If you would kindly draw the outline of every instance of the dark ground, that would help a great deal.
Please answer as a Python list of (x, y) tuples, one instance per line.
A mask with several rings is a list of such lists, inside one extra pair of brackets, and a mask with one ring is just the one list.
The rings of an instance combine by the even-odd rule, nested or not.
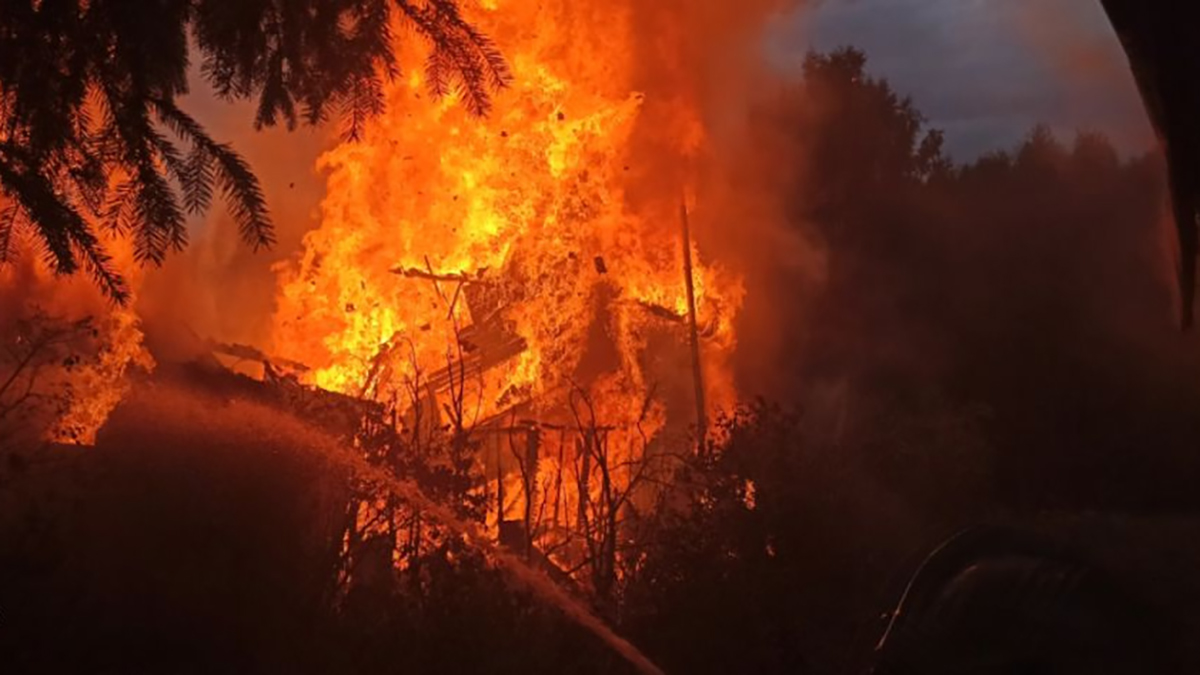
[[(462, 587), (458, 597), (421, 610), (409, 639), (377, 633), (375, 615), (332, 612), (325, 603), (332, 573), (331, 540), (340, 501), (346, 498), (344, 472), (298, 447), (296, 438), (263, 436), (248, 427), (240, 395), (194, 398), (155, 384), (145, 387), (118, 410), (94, 448), (53, 447), (30, 454), (8, 456), (0, 489), (0, 645), (12, 673), (162, 673), (393, 672), (400, 662), (408, 672), (625, 672), (628, 668), (587, 635), (563, 623), (553, 611), (528, 608), (529, 601), (460, 570), (452, 587)], [(809, 552), (802, 604), (794, 607), (795, 642), (810, 652), (801, 667), (760, 672), (856, 672), (867, 663), (885, 624), (878, 616), (895, 605), (907, 579), (940, 539), (974, 518), (969, 509), (931, 521), (887, 489), (826, 485), (829, 496), (813, 500), (811, 519), (828, 525), (807, 525)], [(1072, 549), (1104, 570), (1155, 614), (1181, 620), (1184, 633), (1196, 636), (1200, 623), (1192, 610), (1200, 600), (1200, 518), (1188, 513), (1046, 512), (1034, 514), (994, 509), (987, 520), (1014, 524)], [(721, 625), (696, 625), (664, 613), (648, 639), (668, 663), (685, 663), (670, 652), (688, 649)], [(403, 659), (379, 646), (397, 640)], [(738, 672), (713, 664), (705, 672)]]

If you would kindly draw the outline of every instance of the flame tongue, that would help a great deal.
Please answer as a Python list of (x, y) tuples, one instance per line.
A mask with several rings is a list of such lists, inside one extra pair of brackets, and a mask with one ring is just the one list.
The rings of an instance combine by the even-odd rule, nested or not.
[(155, 366), (154, 360), (144, 346), (139, 319), (130, 307), (116, 307), (99, 324), (98, 331), (102, 344), (96, 357), (83, 363), (70, 375), (71, 385), (63, 414), (49, 432), (51, 439), (57, 442), (91, 445), (96, 442), (96, 435), (111, 413), (128, 393), (132, 385), (128, 378), (130, 369), (153, 370)]
[[(312, 383), (345, 393), (404, 394), (408, 383), (455, 376), (470, 380), (470, 406), (482, 420), (523, 401), (544, 414), (563, 411), (568, 392), (582, 387), (605, 424), (648, 423), (652, 431), (666, 422), (661, 402), (649, 401), (651, 391), (671, 391), (659, 380), (690, 377), (681, 325), (687, 311), (677, 207), (680, 184), (660, 185), (629, 165), (646, 152), (645, 99), (631, 87), (634, 79), (628, 12), (617, 7), (600, 22), (586, 3), (498, 3), (473, 17), (507, 53), (516, 79), (487, 120), (472, 119), (452, 100), (431, 100), (418, 72), (389, 84), (387, 113), (369, 124), (361, 142), (342, 145), (321, 158), (329, 179), (321, 226), (306, 237), (300, 262), (283, 270), (274, 333), (275, 353), (313, 365)], [(694, 271), (699, 322), (710, 329), (705, 348), (712, 404), (730, 403), (733, 391), (720, 369), (733, 347), (731, 321), (741, 299), (738, 279), (699, 263)], [(682, 152), (703, 142), (696, 112), (677, 99), (664, 117), (680, 123), (657, 131), (653, 146), (664, 148), (652, 163), (680, 170)], [(650, 349), (657, 333), (675, 335), (674, 340), (657, 340), (684, 354), (683, 367)], [(685, 420), (690, 401), (679, 401)]]

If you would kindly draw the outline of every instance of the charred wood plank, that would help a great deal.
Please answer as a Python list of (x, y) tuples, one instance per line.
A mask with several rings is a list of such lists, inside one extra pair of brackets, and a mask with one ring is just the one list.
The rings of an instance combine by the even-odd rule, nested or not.
[(309, 370), (308, 366), (302, 363), (269, 355), (252, 346), (234, 343), (224, 343), (208, 340), (206, 346), (211, 352), (240, 359), (256, 361), (273, 366), (279, 366), (292, 371), (305, 372)]

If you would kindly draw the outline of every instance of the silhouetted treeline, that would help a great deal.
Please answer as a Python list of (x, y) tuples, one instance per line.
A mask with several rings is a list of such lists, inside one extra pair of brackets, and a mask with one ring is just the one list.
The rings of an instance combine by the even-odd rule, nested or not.
[[(881, 415), (907, 414), (941, 398), (940, 412), (964, 407), (980, 418), (979, 442), (988, 448), (975, 461), (993, 464), (990, 485), (1007, 504), (1135, 508), (1195, 505), (1190, 489), (1200, 390), (1197, 343), (1177, 330), (1169, 233), (1163, 228), (1165, 199), (1162, 162), (1156, 154), (1123, 157), (1101, 133), (1082, 132), (1064, 141), (1044, 127), (1033, 128), (1022, 144), (956, 165), (942, 153), (940, 132), (928, 131), (916, 106), (867, 73), (863, 54), (849, 49), (807, 58), (803, 78), (762, 108), (766, 154), (785, 194), (789, 226), (814, 239), (825, 256), (825, 279), (816, 285), (776, 274), (771, 309), (782, 323), (788, 349), (773, 356), (774, 381), (763, 387), (779, 400), (807, 400), (809, 409), (827, 408), (830, 388), (838, 392), (839, 422), (846, 438), (876, 435)], [(917, 492), (938, 492), (931, 484)]]
[[(626, 589), (625, 622), (670, 671), (695, 673), (762, 672), (859, 672), (882, 631), (877, 612), (903, 589), (903, 574), (940, 534), (987, 519), (1037, 519), (1042, 512), (1097, 513), (1108, 524), (1128, 514), (1194, 514), (1200, 430), (1200, 345), (1178, 330), (1169, 234), (1161, 226), (1165, 198), (1161, 159), (1153, 154), (1123, 157), (1103, 135), (1084, 131), (1065, 141), (1037, 126), (1018, 147), (955, 164), (943, 151), (941, 133), (928, 129), (916, 105), (867, 73), (864, 54), (851, 49), (808, 57), (799, 78), (756, 110), (756, 147), (742, 180), (764, 182), (783, 198), (786, 226), (820, 250), (821, 273), (785, 264), (751, 271), (767, 299), (751, 306), (748, 326), (782, 335), (763, 367), (752, 347), (743, 351), (744, 385), (766, 391), (794, 413), (761, 403), (727, 421), (728, 441), (716, 458), (688, 469), (688, 506), (661, 517), (645, 566)], [(1111, 539), (1097, 545), (1115, 558), (1139, 559), (1150, 572), (1136, 581), (1184, 597), (1193, 590), (1156, 569), (1149, 549), (1112, 552), (1122, 545)]]

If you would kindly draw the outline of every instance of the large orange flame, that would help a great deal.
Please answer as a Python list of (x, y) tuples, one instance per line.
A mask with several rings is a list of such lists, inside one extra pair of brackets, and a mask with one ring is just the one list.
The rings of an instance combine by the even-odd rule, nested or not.
[[(404, 396), (416, 380), (456, 391), (475, 421), (521, 406), (539, 419), (564, 414), (572, 391), (586, 397), (600, 424), (654, 431), (668, 422), (668, 409), (678, 408), (684, 424), (691, 421), (687, 313), (678, 204), (688, 186), (689, 163), (706, 142), (697, 103), (673, 92), (669, 100), (649, 101), (638, 89), (630, 10), (614, 3), (497, 1), (476, 9), (471, 18), (496, 39), (513, 69), (514, 82), (487, 119), (472, 119), (453, 99), (431, 99), (414, 52), (406, 76), (388, 85), (388, 113), (369, 124), (361, 140), (339, 146), (320, 159), (329, 179), (320, 227), (306, 235), (301, 260), (282, 268), (273, 352), (313, 367), (308, 377), (317, 386), (357, 395)], [(732, 325), (743, 293), (738, 275), (708, 263), (693, 249), (696, 304), (709, 404), (728, 405), (734, 396), (728, 364), (735, 342)], [(676, 180), (648, 179), (645, 166), (634, 166), (651, 146)], [(658, 112), (650, 120), (644, 111), (652, 104)]]

